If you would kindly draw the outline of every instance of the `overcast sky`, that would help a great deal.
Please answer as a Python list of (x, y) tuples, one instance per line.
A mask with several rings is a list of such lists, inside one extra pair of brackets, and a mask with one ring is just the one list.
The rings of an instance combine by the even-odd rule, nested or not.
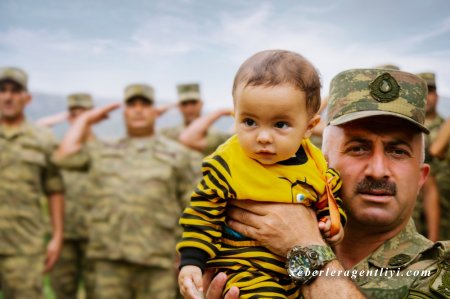
[[(30, 73), (30, 90), (63, 95), (77, 91), (88, 91), (97, 97), (115, 100), (122, 98), (123, 88), (129, 83), (140, 82), (151, 84), (155, 88), (157, 100), (176, 100), (176, 84), (186, 82), (200, 82), (207, 107), (231, 107), (231, 87), (234, 74), (245, 59), (260, 50), (278, 48), (299, 52), (313, 62), (322, 74), (323, 94), (327, 94), (330, 79), (342, 70), (391, 63), (398, 65), (403, 70), (413, 72), (434, 71), (437, 75), (438, 92), (443, 96), (450, 97), (450, 0), (389, 0), (369, 1), (357, 0), (275, 1), (253, 0), (180, 0), (176, 1), (122, 0), (78, 0), (74, 1), (54, 0), (1, 0), (0, 5), (0, 64), (18, 66)], [(444, 114), (450, 117), (450, 105), (440, 103)]]

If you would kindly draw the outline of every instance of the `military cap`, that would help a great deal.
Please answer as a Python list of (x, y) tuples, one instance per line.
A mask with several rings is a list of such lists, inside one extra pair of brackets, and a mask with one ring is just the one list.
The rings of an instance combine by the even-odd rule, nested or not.
[(22, 70), (18, 68), (12, 67), (6, 67), (0, 69), (0, 81), (12, 81), (20, 85), (23, 89), (27, 90), (27, 86), (28, 78), (27, 74)]
[(131, 99), (135, 97), (141, 97), (146, 99), (152, 103), (154, 102), (154, 90), (151, 86), (144, 84), (130, 84), (132, 85), (128, 85), (125, 89), (125, 94), (124, 101), (126, 102)]
[(76, 107), (86, 108), (88, 109), (93, 108), (93, 102), (92, 97), (90, 94), (84, 93), (73, 93), (68, 96), (67, 101), (68, 109), (70, 109)]
[(429, 133), (428, 129), (424, 126), (427, 88), (424, 80), (415, 75), (400, 71), (381, 69), (352, 69), (341, 72), (331, 80), (327, 116), (327, 123), (333, 125), (340, 125), (355, 120), (372, 116), (385, 115), (398, 117), (409, 121), (425, 133)]
[(435, 76), (435, 74), (430, 72), (426, 72), (428, 73), (420, 73), (416, 75), (418, 76), (424, 80), (427, 84), (427, 86), (429, 86), (436, 87)]
[(200, 89), (199, 84), (195, 83), (192, 83), (188, 84), (179, 84), (177, 87), (179, 98), (179, 102), (181, 103), (187, 101), (196, 100), (200, 100)]
[(379, 69), (396, 70), (400, 70), (400, 69), (397, 65), (391, 64), (380, 64), (382, 65), (378, 65), (373, 68), (375, 68)]

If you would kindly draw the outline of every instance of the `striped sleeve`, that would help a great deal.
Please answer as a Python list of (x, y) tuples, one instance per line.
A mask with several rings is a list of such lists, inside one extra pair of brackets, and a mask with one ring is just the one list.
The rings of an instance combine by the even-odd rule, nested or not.
[(191, 196), (190, 204), (184, 211), (179, 223), (183, 228), (182, 240), (178, 243), (177, 248), (181, 255), (181, 266), (189, 264), (197, 265), (203, 269), (206, 263), (206, 259), (215, 257), (219, 249), (222, 227), (225, 221), (225, 210), (228, 198), (234, 198), (235, 194), (227, 179), (230, 175), (228, 166), (224, 160), (219, 156), (205, 159), (202, 166), (203, 178), (194, 191)]
[[(342, 226), (345, 226), (347, 220), (347, 216), (343, 208), (343, 202), (340, 196), (340, 190), (342, 186), (342, 181), (339, 174), (336, 170), (332, 168), (328, 168), (326, 174), (326, 178), (330, 185), (337, 204), (341, 222)], [(317, 207), (317, 215), (318, 219), (319, 219), (325, 216), (329, 216), (329, 206), (323, 207)]]

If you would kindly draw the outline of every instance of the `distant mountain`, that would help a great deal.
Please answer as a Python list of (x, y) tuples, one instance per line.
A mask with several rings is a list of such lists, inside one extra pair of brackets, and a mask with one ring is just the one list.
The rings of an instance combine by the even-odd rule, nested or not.
[[(66, 98), (63, 96), (37, 92), (39, 93), (33, 93), (33, 100), (27, 108), (27, 115), (29, 119), (34, 120), (61, 112), (66, 110)], [(123, 119), (121, 111), (116, 111), (111, 114), (110, 119), (104, 121), (93, 128), (96, 134), (104, 139), (116, 139), (124, 136), (125, 132), (123, 123)], [(175, 125), (181, 122), (181, 115), (177, 109), (172, 109), (162, 116), (157, 121), (157, 129)], [(440, 96), (438, 104), (438, 111), (446, 118), (450, 117), (450, 97)], [(233, 119), (230, 117), (223, 117), (214, 124), (214, 127), (222, 131), (229, 131), (233, 123)], [(54, 132), (58, 137), (62, 137), (68, 126), (67, 122), (56, 126), (55, 125)], [(104, 105), (112, 100), (96, 99), (96, 105)], [(120, 101), (120, 99), (112, 99), (115, 101)], [(162, 101), (161, 104), (165, 104), (166, 102)], [(204, 113), (208, 113), (207, 109)]]
[[(66, 97), (62, 96), (37, 92), (38, 93), (33, 93), (33, 99), (26, 111), (27, 116), (30, 120), (35, 121), (41, 118), (59, 113), (66, 110)], [(111, 113), (110, 118), (95, 126), (94, 129), (95, 133), (103, 139), (116, 139), (124, 136), (125, 132), (123, 121), (122, 112), (120, 111), (115, 111)], [(158, 129), (175, 125), (181, 122), (181, 115), (177, 109), (172, 109), (156, 120)], [(224, 131), (228, 131), (231, 126), (233, 121), (231, 117), (224, 117), (217, 121), (214, 125), (218, 130)], [(53, 129), (57, 137), (61, 138), (68, 127), (68, 123), (62, 123), (55, 126)], [(111, 102), (111, 100), (99, 99), (95, 99), (96, 105), (99, 106)], [(163, 101), (159, 104), (164, 105), (162, 104), (168, 103)], [(115, 101), (120, 101), (120, 99), (112, 99)]]

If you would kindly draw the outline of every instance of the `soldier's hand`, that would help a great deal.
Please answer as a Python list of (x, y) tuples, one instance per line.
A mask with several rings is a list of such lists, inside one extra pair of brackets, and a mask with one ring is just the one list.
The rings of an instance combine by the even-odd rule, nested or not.
[(169, 110), (173, 108), (178, 106), (178, 104), (176, 103), (169, 103), (171, 104), (162, 105), (155, 108), (157, 113), (158, 118), (159, 117), (161, 116)]
[(105, 106), (93, 109), (84, 113), (80, 116), (80, 118), (84, 118), (90, 124), (94, 124), (108, 118), (110, 112), (119, 108), (122, 105), (119, 103), (113, 103)]
[(51, 270), (58, 259), (61, 251), (62, 244), (62, 240), (61, 240), (57, 238), (52, 238), (48, 244), (47, 247), (46, 257), (45, 262), (45, 270), (43, 271), (47, 272)]

